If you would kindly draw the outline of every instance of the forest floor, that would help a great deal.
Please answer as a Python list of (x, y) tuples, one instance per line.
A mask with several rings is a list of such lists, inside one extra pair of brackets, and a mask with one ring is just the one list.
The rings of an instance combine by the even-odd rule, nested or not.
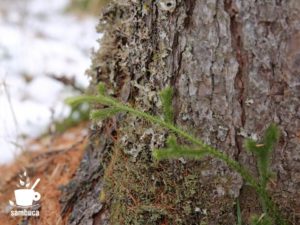
[(90, 82), (84, 72), (90, 67), (92, 51), (99, 47), (97, 40), (101, 37), (96, 33), (97, 15), (78, 13), (70, 10), (72, 0), (0, 0), (0, 7), (0, 110), (0, 164), (12, 162), (16, 155), (20, 153), (27, 139), (35, 138), (46, 132), (50, 124), (54, 121), (68, 117), (71, 108), (63, 103), (66, 97), (78, 94), (71, 85), (67, 85), (60, 81), (69, 80), (69, 84), (73, 82), (77, 87), (86, 88)]
[[(86, 122), (69, 129), (58, 135), (49, 135), (32, 140), (30, 145), (35, 147), (35, 151), (24, 151), (12, 164), (0, 166), (0, 172), (1, 176), (0, 185), (0, 225), (7, 225), (18, 224), (27, 225), (58, 225), (65, 224), (63, 220), (60, 216), (60, 206), (59, 202), (60, 196), (60, 189), (63, 185), (67, 184), (74, 175), (82, 157), (87, 141), (88, 130)], [(13, 208), (8, 201), (15, 201), (14, 192), (17, 188), (20, 177), (18, 176), (25, 171), (33, 182), (40, 177), (41, 181), (35, 189), (41, 194), (41, 200), (40, 217), (36, 218), (30, 216), (28, 220), (24, 217), (12, 217), (10, 213)]]
[[(80, 111), (69, 107), (63, 102), (66, 97), (81, 94), (90, 82), (84, 72), (90, 67), (92, 52), (99, 47), (97, 40), (101, 36), (96, 32), (97, 12), (78, 12), (72, 8), (71, 0), (0, 0), (0, 7), (0, 162), (0, 225), (42, 225), (56, 225), (65, 224), (60, 215), (60, 200), (61, 187), (69, 182), (75, 174), (78, 167), (87, 142), (88, 128), (87, 122), (78, 122), (88, 119), (88, 108)], [(25, 171), (30, 179), (32, 187), (34, 181), (40, 178), (40, 182), (34, 190), (41, 194), (40, 206), (40, 218), (30, 217), (30, 221), (23, 217), (11, 217), (11, 210), (15, 209), (16, 203), (14, 191), (23, 187), (20, 175)]]

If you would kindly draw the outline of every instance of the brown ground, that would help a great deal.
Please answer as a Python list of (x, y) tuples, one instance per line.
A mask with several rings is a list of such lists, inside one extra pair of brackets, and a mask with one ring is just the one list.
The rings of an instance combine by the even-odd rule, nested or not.
[[(66, 184), (74, 176), (86, 144), (87, 138), (87, 133), (86, 124), (82, 124), (64, 132), (63, 134), (52, 137), (47, 136), (33, 141), (28, 146), (35, 149), (35, 151), (27, 151), (17, 158), (13, 164), (5, 166), (0, 166), (0, 225), (15, 225), (19, 224), (26, 225), (60, 225), (65, 224), (60, 215), (60, 206), (59, 202), (60, 196), (60, 191), (59, 187)], [(15, 202), (14, 191), (19, 180), (18, 176), (25, 168), (26, 170), (32, 182), (33, 182), (38, 178), (42, 179), (35, 190), (39, 192), (42, 196), (40, 201), (41, 205), (39, 218), (31, 217), (28, 222), (26, 218), (18, 217), (10, 217), (9, 199)], [(23, 223), (20, 222), (25, 219)]]

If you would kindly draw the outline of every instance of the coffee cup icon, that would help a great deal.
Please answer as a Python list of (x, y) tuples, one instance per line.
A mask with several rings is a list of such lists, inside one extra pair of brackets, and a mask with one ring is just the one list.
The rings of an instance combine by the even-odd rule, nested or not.
[(40, 200), (41, 196), (40, 193), (34, 191), (34, 189), (40, 181), (39, 177), (30, 189), (18, 189), (14, 191), (15, 195), (16, 203), (18, 206), (28, 207), (33, 205), (33, 201), (37, 201)]
[(19, 189), (14, 191), (15, 194), (16, 204), (20, 206), (31, 206), (33, 205), (33, 201), (37, 201), (40, 200), (41, 196), (40, 193), (33, 191), (35, 190), (29, 189)]

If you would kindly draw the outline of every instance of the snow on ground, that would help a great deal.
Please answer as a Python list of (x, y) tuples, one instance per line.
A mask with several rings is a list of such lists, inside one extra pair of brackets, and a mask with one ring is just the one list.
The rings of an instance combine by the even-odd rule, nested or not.
[(81, 17), (65, 12), (70, 0), (0, 0), (0, 7), (0, 164), (12, 161), (15, 155), (19, 153), (24, 143), (22, 136), (33, 138), (45, 131), (54, 118), (62, 118), (68, 115), (69, 109), (63, 102), (64, 98), (70, 94), (70, 90), (60, 83), (48, 77), (47, 74), (64, 75), (70, 77), (75, 75), (77, 83), (83, 86), (88, 86), (88, 79), (84, 74), (90, 63), (90, 56), (93, 48), (97, 47), (98, 36), (95, 30), (97, 19), (92, 17)]

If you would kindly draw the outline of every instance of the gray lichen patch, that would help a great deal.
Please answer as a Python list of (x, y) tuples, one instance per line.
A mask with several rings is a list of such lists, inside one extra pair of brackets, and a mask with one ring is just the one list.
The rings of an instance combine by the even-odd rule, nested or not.
[(122, 123), (119, 132), (120, 139), (119, 143), (119, 147), (122, 149), (125, 154), (129, 155), (131, 160), (136, 161), (137, 157), (142, 151), (150, 153), (154, 149), (160, 148), (164, 146), (167, 134), (165, 130), (156, 126), (153, 126), (147, 122), (138, 118), (134, 117), (129, 118)]
[(221, 126), (218, 127), (217, 135), (217, 139), (219, 139), (221, 141), (225, 141), (229, 130), (229, 128)]

